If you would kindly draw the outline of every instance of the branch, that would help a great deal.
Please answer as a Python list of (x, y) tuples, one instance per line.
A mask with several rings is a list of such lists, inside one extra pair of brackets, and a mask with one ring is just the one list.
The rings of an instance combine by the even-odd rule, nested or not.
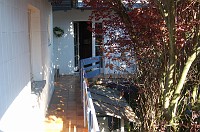
[(163, 17), (166, 22), (167, 20), (165, 14), (166, 16), (166, 10), (163, 5), (161, 1), (162, 0), (154, 0), (154, 1), (158, 6), (159, 11), (160, 9), (161, 14)]
[[(181, 95), (180, 94), (181, 92), (185, 81), (189, 70), (191, 66), (194, 61), (198, 56), (200, 53), (200, 45), (199, 41), (200, 33), (200, 26), (198, 23), (196, 26), (195, 37), (194, 35), (194, 40), (195, 46), (194, 44), (193, 52), (189, 57), (187, 60), (187, 61), (184, 68), (180, 79), (176, 89), (173, 95), (175, 95), (172, 98), (171, 102), (170, 107), (173, 108), (172, 115), (172, 121), (174, 116), (175, 118), (176, 114), (178, 103), (179, 100)], [(200, 18), (200, 12), (198, 12), (197, 17), (198, 21)]]
[(180, 79), (177, 87), (173, 95), (174, 95), (170, 104), (170, 107), (174, 109), (173, 110), (172, 117), (175, 117), (176, 115), (176, 113), (178, 102), (180, 98), (180, 94), (181, 92), (185, 81), (189, 70), (192, 64), (199, 54), (200, 52), (200, 46), (195, 50), (194, 51), (194, 52), (188, 59), (183, 70), (182, 75)]
[(133, 43), (136, 43), (138, 40), (137, 39), (133, 37), (134, 31), (134, 29), (132, 25), (133, 25), (132, 21), (126, 10), (126, 9), (121, 1), (122, 0), (112, 0), (118, 5), (113, 5), (112, 8), (119, 16), (127, 28), (129, 33), (131, 37), (130, 37)]

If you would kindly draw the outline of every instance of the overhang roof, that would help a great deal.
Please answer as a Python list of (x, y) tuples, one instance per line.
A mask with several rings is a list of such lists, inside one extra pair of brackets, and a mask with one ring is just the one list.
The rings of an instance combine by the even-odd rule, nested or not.
[(88, 89), (91, 93), (91, 94), (93, 101), (97, 117), (98, 116), (111, 116), (124, 119), (124, 120), (128, 120), (132, 122), (139, 122), (139, 121), (137, 117), (130, 106), (129, 105), (123, 97), (121, 99), (120, 96), (120, 92), (117, 90), (112, 89), (101, 85), (95, 85)]
[[(84, 7), (83, 0), (49, 0), (47, 1), (51, 2), (52, 6), (52, 10), (55, 11), (64, 11), (71, 10), (72, 8), (87, 9), (91, 9), (88, 7)], [(133, 6), (133, 8), (141, 8), (145, 6), (147, 6), (140, 3), (135, 3)]]
[[(56, 3), (52, 3), (52, 10), (55, 11), (60, 11), (65, 10), (63, 11), (71, 10), (73, 6), (73, 4), (72, 0), (60, 0), (63, 2), (59, 3), (59, 1), (56, 5)], [(48, 0), (49, 2), (53, 2), (55, 0)]]

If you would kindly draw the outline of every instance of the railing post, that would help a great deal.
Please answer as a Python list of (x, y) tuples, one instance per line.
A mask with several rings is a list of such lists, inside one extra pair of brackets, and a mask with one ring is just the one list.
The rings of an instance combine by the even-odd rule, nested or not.
[(121, 118), (121, 132), (124, 132), (124, 119)]
[(86, 100), (85, 92), (86, 92), (85, 82), (84, 80), (84, 85), (83, 90), (84, 88), (83, 93), (83, 102), (84, 116), (84, 127), (86, 127), (86, 104), (85, 100)]
[(84, 66), (82, 61), (80, 61), (80, 73), (81, 79), (80, 77), (81, 85), (81, 97), (83, 104), (84, 118), (84, 127), (86, 127), (86, 106), (85, 102), (86, 98), (85, 96), (86, 88), (86, 84), (84, 80), (84, 71), (83, 70)]

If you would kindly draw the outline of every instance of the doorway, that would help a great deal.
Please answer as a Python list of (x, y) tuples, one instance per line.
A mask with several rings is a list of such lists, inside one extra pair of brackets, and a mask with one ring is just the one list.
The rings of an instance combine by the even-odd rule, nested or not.
[(29, 41), (30, 59), (30, 78), (31, 82), (36, 81), (41, 81), (43, 77), (42, 66), (42, 62), (41, 41), (41, 35), (40, 18), (40, 10), (37, 8), (30, 5), (28, 7), (28, 27)]
[(88, 26), (92, 26), (90, 25), (89, 25), (87, 21), (76, 21), (78, 22), (74, 22), (74, 51), (75, 55), (73, 56), (75, 56), (74, 60), (75, 64), (75, 72), (78, 72), (79, 70), (80, 65), (79, 62), (82, 58), (83, 59), (87, 58), (92, 57), (92, 32), (88, 30)]

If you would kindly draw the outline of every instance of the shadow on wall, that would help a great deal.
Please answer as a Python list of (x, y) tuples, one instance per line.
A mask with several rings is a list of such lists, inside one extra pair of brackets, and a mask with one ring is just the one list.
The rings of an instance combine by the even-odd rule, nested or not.
[(68, 33), (72, 29), (66, 29), (64, 34), (63, 37), (57, 38), (54, 39), (54, 68), (58, 77), (58, 75), (73, 74), (74, 72), (74, 59), (73, 61), (74, 56), (74, 44), (73, 43), (70, 39), (71, 35), (67, 35), (67, 31)]

